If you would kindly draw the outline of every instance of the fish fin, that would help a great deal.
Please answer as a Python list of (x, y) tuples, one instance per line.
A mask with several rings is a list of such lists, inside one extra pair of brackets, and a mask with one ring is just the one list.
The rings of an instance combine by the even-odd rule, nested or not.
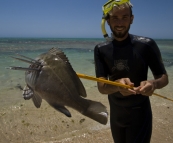
[(75, 72), (72, 67), (68, 59), (64, 53), (64, 52), (57, 48), (53, 48), (49, 50), (48, 53), (54, 55), (58, 56), (58, 57), (67, 63), (66, 69), (69, 69), (66, 71), (70, 71), (72, 72), (67, 74), (72, 77), (74, 78), (72, 79), (75, 79), (76, 83), (73, 83), (77, 85), (75, 86), (78, 87), (78, 92), (79, 96), (86, 97), (87, 97), (87, 95), (84, 87), (81, 81), (77, 75), (76, 76), (75, 78), (74, 76), (74, 74)]
[(27, 100), (31, 99), (32, 98), (34, 94), (32, 90), (26, 85), (23, 90), (23, 94), (22, 94), (24, 99)]
[(69, 63), (69, 61), (65, 54), (64, 53), (64, 52), (57, 48), (53, 48), (49, 50), (48, 53), (54, 55), (56, 55), (64, 61), (68, 63)]
[(78, 94), (83, 97), (87, 97), (86, 91), (81, 81), (77, 75), (75, 76), (77, 77), (74, 77), (74, 72), (76, 75), (76, 73), (73, 69), (68, 59), (64, 53), (64, 51), (63, 53), (60, 49), (54, 48), (53, 48), (49, 50), (48, 53), (54, 55), (56, 55), (60, 58), (67, 63), (67, 65), (69, 66), (65, 67), (69, 69), (66, 71), (70, 71), (72, 72), (67, 74), (69, 75), (74, 78), (75, 78), (76, 83), (75, 82), (76, 86), (77, 88), (78, 86)]
[(21, 55), (17, 53), (16, 55), (24, 58), (32, 61), (40, 64), (41, 63), (36, 60), (28, 57), (27, 57), (23, 55)]
[(108, 117), (108, 113), (105, 106), (101, 103), (99, 102), (88, 100), (89, 104), (90, 104), (86, 111), (82, 113), (84, 115), (100, 123), (105, 125), (107, 123)]
[(29, 71), (39, 71), (39, 68), (29, 68), (19, 67), (9, 66), (11, 67), (6, 67), (6, 69), (14, 70), (18, 70)]
[(30, 60), (31, 61), (24, 59), (11, 56), (13, 58), (17, 60), (19, 60), (27, 63), (41, 66), (41, 63), (39, 62), (37, 62)]
[(50, 103), (49, 103), (51, 106), (60, 112), (64, 114), (68, 117), (71, 117), (71, 113), (67, 110), (69, 109), (67, 109), (63, 106), (53, 103), (54, 104)]
[(42, 102), (42, 98), (38, 95), (35, 93), (34, 94), (32, 98), (33, 104), (34, 102), (35, 107), (40, 108)]

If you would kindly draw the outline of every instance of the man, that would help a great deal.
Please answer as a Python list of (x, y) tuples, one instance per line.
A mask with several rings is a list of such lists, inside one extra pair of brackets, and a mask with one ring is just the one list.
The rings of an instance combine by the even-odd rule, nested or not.
[[(103, 83), (98, 82), (98, 90), (103, 94), (108, 94), (108, 97), (110, 105), (110, 122), (112, 135), (115, 143), (149, 143), (150, 141), (152, 130), (152, 113), (149, 98), (153, 93), (155, 89), (159, 89), (162, 88), (168, 84), (168, 77), (162, 61), (161, 55), (157, 45), (156, 45), (155, 41), (150, 38), (142, 37), (129, 34), (130, 25), (132, 24), (134, 17), (132, 13), (132, 6), (129, 0), (125, 0), (125, 2), (119, 5), (115, 3), (115, 4), (106, 16), (107, 22), (113, 34), (113, 40), (109, 41), (96, 45), (94, 52), (95, 63), (96, 71), (96, 75), (98, 78), (107, 79), (125, 84), (133, 87), (132, 89), (122, 88), (115, 86)], [(154, 79), (152, 80), (147, 80), (148, 68), (149, 67), (153, 73)]]

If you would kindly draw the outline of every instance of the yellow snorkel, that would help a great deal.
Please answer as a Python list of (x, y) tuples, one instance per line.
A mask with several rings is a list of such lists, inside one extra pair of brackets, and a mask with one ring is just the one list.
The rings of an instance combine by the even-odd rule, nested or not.
[(111, 39), (107, 33), (105, 27), (106, 20), (104, 16), (103, 17), (101, 23), (101, 27), (104, 38), (108, 41), (111, 41)]
[(108, 41), (112, 41), (112, 40), (111, 36), (110, 38), (106, 31), (105, 26), (107, 14), (113, 9), (114, 5), (121, 5), (125, 3), (129, 3), (129, 5), (131, 5), (130, 0), (110, 0), (102, 6), (103, 14), (103, 15), (101, 23), (101, 28), (104, 38)]

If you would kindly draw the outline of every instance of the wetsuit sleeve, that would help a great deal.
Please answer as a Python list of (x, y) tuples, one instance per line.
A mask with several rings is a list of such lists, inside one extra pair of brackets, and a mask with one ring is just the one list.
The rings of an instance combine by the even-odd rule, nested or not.
[(97, 45), (94, 50), (94, 54), (95, 66), (96, 77), (106, 77), (107, 79), (108, 76), (107, 67), (104, 60), (104, 56), (102, 55), (99, 47)]
[(157, 45), (154, 40), (151, 40), (149, 43), (149, 48), (150, 46), (149, 51), (149, 55), (148, 53), (149, 57), (149, 62), (148, 60), (149, 66), (151, 70), (154, 75), (159, 75), (166, 74), (166, 72), (162, 59), (160, 51)]

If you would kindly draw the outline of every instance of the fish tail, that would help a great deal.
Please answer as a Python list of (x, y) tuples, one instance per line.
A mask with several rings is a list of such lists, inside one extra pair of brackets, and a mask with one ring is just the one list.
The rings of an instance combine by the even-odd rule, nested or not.
[(84, 115), (100, 123), (105, 125), (107, 123), (108, 117), (108, 113), (105, 106), (101, 103), (99, 102), (88, 100), (88, 101), (90, 104), (88, 108), (87, 109), (83, 114)]

